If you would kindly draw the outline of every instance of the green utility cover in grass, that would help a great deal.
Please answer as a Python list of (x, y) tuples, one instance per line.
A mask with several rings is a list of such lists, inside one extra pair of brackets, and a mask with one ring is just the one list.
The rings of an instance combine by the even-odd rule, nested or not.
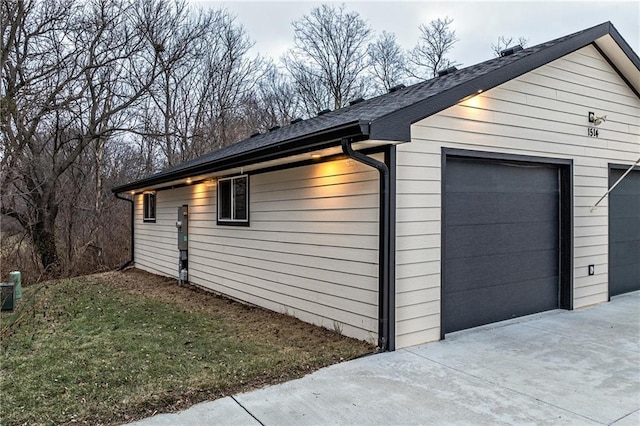
[(17, 300), (22, 298), (21, 279), (21, 272), (19, 271), (12, 271), (9, 275), (9, 282), (13, 283), (15, 287), (14, 290), (15, 299)]

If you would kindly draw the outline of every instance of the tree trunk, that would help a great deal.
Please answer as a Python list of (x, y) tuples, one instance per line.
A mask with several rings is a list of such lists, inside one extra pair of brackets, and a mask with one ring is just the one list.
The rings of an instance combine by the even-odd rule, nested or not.
[(55, 194), (52, 186), (56, 182), (42, 186), (43, 193), (35, 196), (35, 223), (30, 229), (31, 237), (37, 254), (40, 258), (42, 265), (45, 270), (50, 270), (55, 269), (60, 266), (55, 235), (55, 228), (58, 211), (58, 205), (55, 201)]
[(99, 138), (96, 143), (95, 184), (96, 185), (95, 212), (97, 217), (100, 217), (102, 211), (103, 197), (102, 190), (103, 192), (103, 173), (105, 150), (105, 138)]
[(35, 249), (45, 270), (55, 269), (59, 265), (59, 261), (55, 236), (54, 229), (44, 221), (39, 221), (33, 228), (32, 237)]

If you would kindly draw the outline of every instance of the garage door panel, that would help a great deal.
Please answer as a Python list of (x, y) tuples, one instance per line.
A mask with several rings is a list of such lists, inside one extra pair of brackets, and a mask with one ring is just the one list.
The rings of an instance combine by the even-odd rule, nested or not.
[[(635, 199), (636, 201), (640, 199), (640, 188), (637, 187), (640, 185), (640, 171), (636, 170), (632, 170), (614, 189), (611, 193), (611, 197), (621, 198), (625, 198), (627, 197)], [(616, 170), (612, 170), (610, 184), (613, 185), (627, 170), (617, 169)]]
[(613, 296), (639, 290), (638, 281), (638, 277), (640, 277), (640, 266), (636, 261), (636, 263), (624, 265), (617, 265), (610, 269), (610, 280), (615, 283), (615, 293), (610, 294)]
[[(505, 217), (509, 217), (513, 223), (518, 223), (539, 221), (550, 209), (557, 208), (558, 204), (558, 193), (470, 193), (458, 192), (448, 194), (447, 201), (451, 214), (447, 214), (447, 225), (456, 225), (493, 224)], [(467, 206), (473, 206), (471, 218), (467, 210)]]
[(640, 241), (636, 240), (632, 240), (630, 241), (618, 242), (611, 247), (611, 255), (615, 260), (615, 264), (620, 266), (634, 264), (638, 264), (638, 253), (640, 253)]
[(480, 225), (470, 226), (447, 226), (447, 232), (445, 237), (448, 255), (447, 259), (470, 257), (517, 252), (529, 252), (552, 249), (556, 247), (556, 238), (558, 230), (558, 221), (553, 221), (529, 223), (526, 227), (521, 224)]
[[(505, 193), (521, 193), (523, 190), (522, 181), (527, 180), (525, 191), (529, 193), (547, 193), (551, 189), (558, 191), (557, 169), (541, 165), (518, 164), (499, 162), (481, 162), (474, 160), (457, 159), (453, 162), (447, 162), (447, 180), (444, 188), (448, 194), (459, 192), (473, 192), (490, 193), (494, 192)], [(556, 173), (549, 173), (551, 171)]]
[(620, 243), (632, 241), (639, 241), (640, 229), (640, 224), (638, 218), (624, 218), (620, 219), (615, 219), (614, 227), (619, 229), (612, 232), (610, 236), (610, 241), (614, 243)]
[[(611, 219), (620, 219), (624, 218), (633, 219), (637, 220), (640, 215), (640, 196), (624, 195), (620, 195), (616, 194), (611, 197), (615, 198), (614, 203), (616, 204), (616, 208), (611, 212)], [(618, 189), (617, 186), (614, 190)]]
[(514, 253), (484, 256), (472, 258), (451, 259), (446, 262), (447, 278), (445, 293), (453, 293), (478, 288), (488, 287), (522, 281), (524, 276), (530, 279), (540, 279), (553, 277), (559, 274), (557, 251), (553, 249), (534, 252)]
[(539, 312), (557, 308), (558, 295), (553, 284), (559, 281), (557, 276), (547, 278), (482, 288), (448, 295), (446, 301), (445, 308), (448, 312), (448, 320), (445, 324), (445, 332), (455, 331)]
[(560, 244), (559, 235), (560, 198), (559, 171), (557, 167), (488, 160), (448, 158), (446, 163), (444, 204), (445, 222), (444, 232), (443, 329), (445, 333), (559, 307)]
[[(609, 202), (609, 291), (612, 296), (640, 289), (640, 171), (632, 171), (611, 191)], [(611, 170), (610, 179), (611, 186), (623, 175), (624, 170)]]

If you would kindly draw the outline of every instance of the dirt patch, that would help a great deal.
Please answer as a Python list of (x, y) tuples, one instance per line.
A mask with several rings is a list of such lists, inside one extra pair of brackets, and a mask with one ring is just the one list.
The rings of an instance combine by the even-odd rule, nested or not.
[(354, 345), (364, 352), (375, 352), (375, 347), (365, 342), (347, 338), (334, 331), (307, 323), (290, 316), (239, 302), (192, 285), (179, 286), (176, 279), (156, 275), (134, 268), (130, 268), (122, 272), (107, 272), (87, 277), (101, 280), (130, 294), (142, 296), (173, 304), (188, 312), (204, 312), (214, 315), (222, 315), (237, 325), (241, 336), (258, 341), (279, 340), (283, 345), (297, 347), (307, 347), (316, 345), (320, 348), (330, 348), (334, 345), (344, 345), (345, 339), (352, 341)]

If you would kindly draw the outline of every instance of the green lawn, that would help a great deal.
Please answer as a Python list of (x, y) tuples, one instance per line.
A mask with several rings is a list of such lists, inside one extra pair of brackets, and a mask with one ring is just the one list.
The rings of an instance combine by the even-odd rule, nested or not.
[(200, 291), (178, 287), (174, 281), (133, 270), (125, 273), (109, 273), (39, 284), (23, 288), (23, 298), (15, 312), (2, 314), (2, 349), (0, 387), (0, 418), (3, 424), (123, 423), (159, 412), (184, 408), (196, 402), (298, 377), (321, 367), (373, 351), (371, 346), (301, 322), (290, 317), (246, 306)]

